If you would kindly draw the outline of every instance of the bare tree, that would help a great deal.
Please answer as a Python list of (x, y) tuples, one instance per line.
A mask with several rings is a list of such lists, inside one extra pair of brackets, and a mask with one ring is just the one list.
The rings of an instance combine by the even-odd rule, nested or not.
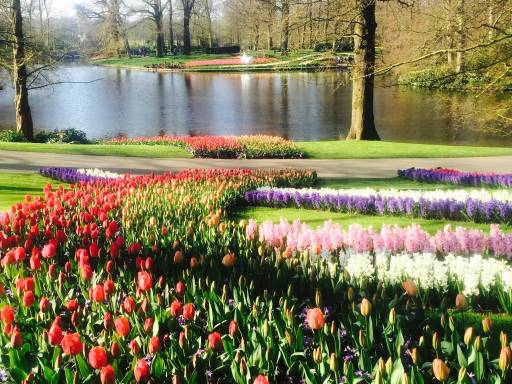
[(34, 130), (33, 121), (28, 96), (27, 78), (28, 78), (25, 53), (25, 40), (23, 30), (23, 20), (20, 0), (12, 0), (11, 11), (12, 35), (12, 57), (13, 61), (12, 66), (12, 76), (15, 93), (14, 101), (15, 107), (16, 130), (20, 132), (29, 140), (33, 140)]
[(181, 0), (183, 8), (183, 53), (188, 56), (191, 52), (191, 43), (190, 22), (195, 3), (195, 0)]
[(156, 37), (156, 53), (158, 57), (164, 56), (165, 52), (164, 32), (163, 25), (164, 12), (164, 8), (161, 0), (142, 0), (144, 7), (136, 11), (142, 14), (154, 23), (155, 27)]
[(123, 0), (94, 0), (90, 6), (82, 4), (77, 6), (77, 10), (79, 14), (93, 20), (97, 20), (100, 24), (100, 32), (101, 38), (105, 41), (107, 49), (113, 49), (117, 57), (121, 57), (123, 52), (129, 56), (130, 49), (125, 26), (125, 18), (132, 13), (127, 7)]

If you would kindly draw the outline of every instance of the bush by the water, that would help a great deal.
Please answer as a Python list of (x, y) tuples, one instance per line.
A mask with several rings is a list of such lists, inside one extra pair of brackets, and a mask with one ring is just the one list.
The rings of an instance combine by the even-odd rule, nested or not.
[[(67, 143), (86, 144), (90, 143), (84, 131), (72, 128), (62, 130), (42, 131), (34, 135), (34, 141), (38, 143)], [(6, 130), (0, 130), (0, 142), (26, 142), (28, 141), (23, 134), (15, 129), (8, 129)]]
[(43, 143), (74, 143), (85, 144), (89, 143), (85, 132), (77, 129), (71, 128), (61, 130), (43, 131), (36, 134), (34, 138), (36, 142)]
[(0, 142), (25, 142), (27, 141), (23, 134), (20, 132), (14, 129), (9, 129), (5, 130), (0, 130)]

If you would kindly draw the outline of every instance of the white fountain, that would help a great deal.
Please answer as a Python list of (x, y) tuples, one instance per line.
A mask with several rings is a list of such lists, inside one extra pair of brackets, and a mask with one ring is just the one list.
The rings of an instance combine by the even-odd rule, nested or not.
[(242, 56), (240, 57), (241, 63), (245, 65), (246, 64), (251, 64), (254, 60), (254, 58), (253, 57), (248, 55), (244, 52)]

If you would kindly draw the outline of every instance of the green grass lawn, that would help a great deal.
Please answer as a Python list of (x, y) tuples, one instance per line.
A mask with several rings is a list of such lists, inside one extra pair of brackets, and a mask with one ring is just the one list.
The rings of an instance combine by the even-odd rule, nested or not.
[(154, 146), (146, 145), (131, 145), (127, 146), (115, 145), (93, 144), (50, 144), (28, 143), (12, 143), (0, 142), (0, 150), (33, 152), (67, 154), (85, 155), (108, 156), (138, 157), (155, 158), (192, 158), (191, 154), (184, 149), (174, 146), (168, 146), (158, 145)]
[(0, 173), (0, 211), (4, 211), (10, 208), (14, 204), (18, 202), (24, 201), (25, 195), (29, 194), (33, 196), (43, 195), (42, 191), (45, 185), (50, 183), (55, 187), (64, 184), (59, 182), (42, 176), (38, 174), (16, 173)]
[[(304, 50), (290, 51), (289, 55), (284, 56), (279, 52), (265, 50), (263, 51), (248, 51), (247, 53), (255, 58), (266, 57), (275, 59), (272, 63), (245, 65), (232, 65), (206, 66), (194, 68), (187, 68), (187, 70), (198, 71), (223, 71), (228, 70), (232, 71), (243, 70), (278, 70), (299, 68), (303, 68), (316, 65), (321, 61), (334, 57), (330, 52), (316, 52), (312, 50)], [(159, 57), (110, 58), (96, 60), (91, 63), (95, 64), (115, 67), (136, 68), (141, 68), (155, 64), (173, 63), (178, 64), (184, 64), (190, 61), (201, 60), (220, 59), (229, 58), (237, 55), (222, 54), (216, 55), (198, 53), (200, 54), (183, 55)]]
[[(331, 179), (319, 179), (315, 188), (328, 188), (339, 189), (362, 188), (387, 189), (411, 189), (415, 190), (456, 189), (474, 189), (473, 187), (465, 186), (456, 186), (452, 184), (434, 183), (423, 183), (411, 180), (402, 179), (398, 177), (392, 178), (353, 178)], [(493, 189), (488, 187), (486, 189)]]
[(481, 147), (465, 146), (443, 145), (421, 144), (389, 142), (379, 141), (375, 142), (361, 141), (350, 141), (341, 140), (337, 141), (297, 142), (297, 144), (311, 159), (341, 159), (364, 158), (423, 158), (446, 157), (478, 157), (508, 155), (512, 155), (512, 148), (508, 147)]
[[(361, 142), (340, 140), (335, 141), (300, 142), (296, 143), (306, 154), (309, 159), (345, 159), (368, 158), (405, 158), (462, 157), (512, 155), (512, 147), (476, 147), (402, 143), (388, 142)], [(12, 143), (0, 142), (0, 150), (52, 153), (78, 154), (87, 155), (105, 155), (135, 157), (162, 158), (188, 158), (192, 156), (185, 150), (171, 145), (115, 145), (93, 144), (82, 145), (76, 144), (48, 144), (26, 143)]]

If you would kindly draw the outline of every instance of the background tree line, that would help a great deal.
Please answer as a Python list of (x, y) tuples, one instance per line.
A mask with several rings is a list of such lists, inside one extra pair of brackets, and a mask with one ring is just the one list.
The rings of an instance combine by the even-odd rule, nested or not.
[[(0, 64), (11, 75), (16, 93), (17, 128), (30, 138), (33, 125), (29, 117), (28, 92), (31, 87), (39, 87), (51, 82), (44, 72), (60, 59), (62, 53), (74, 49), (82, 53), (101, 56), (130, 56), (136, 46), (150, 44), (155, 56), (163, 56), (177, 50), (188, 55), (195, 49), (235, 44), (250, 50), (272, 50), (286, 54), (291, 50), (311, 49), (353, 52), (352, 81), (352, 123), (348, 139), (379, 139), (373, 116), (373, 93), (375, 76), (393, 74), (394, 83), (431, 87), (477, 88), (482, 92), (512, 89), (511, 59), (512, 55), (512, 0), (192, 0), (85, 0), (76, 7), (76, 16), (53, 18), (45, 0), (0, 0), (0, 36), (2, 43), (0, 50)], [(511, 121), (509, 104), (496, 114), (499, 118)]]

